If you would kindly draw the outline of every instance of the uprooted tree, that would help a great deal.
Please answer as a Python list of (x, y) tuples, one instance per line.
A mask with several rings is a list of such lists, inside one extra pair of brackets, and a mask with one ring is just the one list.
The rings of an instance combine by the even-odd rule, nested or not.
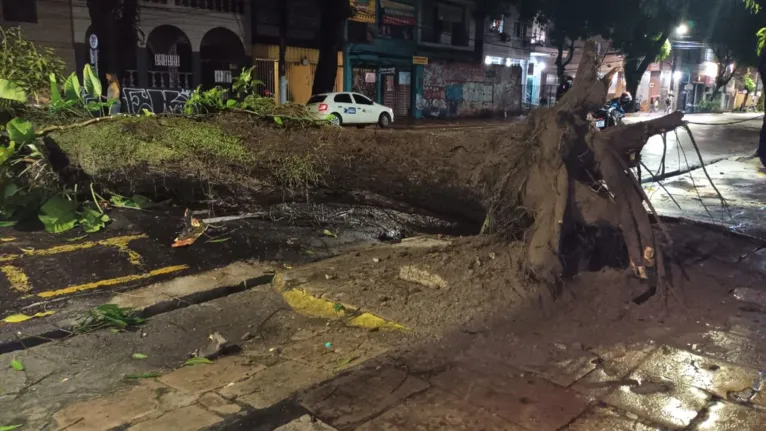
[[(200, 119), (149, 117), (112, 120), (51, 135), (73, 162), (94, 179), (127, 195), (130, 187), (146, 191), (159, 188), (188, 191), (190, 183), (246, 205), (280, 202), (290, 195), (284, 191), (297, 186), (306, 186), (296, 199), (343, 200), (427, 212), (466, 221), (476, 228), (508, 235), (527, 243), (524, 267), (539, 280), (552, 282), (591, 259), (595, 251), (622, 256), (626, 247), (629, 264), (640, 277), (663, 276), (662, 238), (657, 238), (644, 204), (647, 200), (631, 169), (639, 164), (639, 153), (650, 137), (683, 125), (681, 112), (650, 121), (598, 131), (587, 120), (588, 111), (603, 104), (613, 72), (600, 79), (594, 43), (588, 41), (574, 87), (553, 107), (534, 110), (526, 121), (500, 128), (429, 132), (344, 130), (332, 127), (287, 127), (267, 124), (253, 116), (231, 113)], [(607, 231), (616, 240), (593, 247), (594, 237), (604, 238)], [(100, 153), (84, 143), (95, 136), (104, 151)], [(153, 175), (153, 184), (142, 188), (140, 181)], [(183, 153), (178, 148), (189, 143), (191, 150)], [(205, 148), (202, 139), (213, 141)]]

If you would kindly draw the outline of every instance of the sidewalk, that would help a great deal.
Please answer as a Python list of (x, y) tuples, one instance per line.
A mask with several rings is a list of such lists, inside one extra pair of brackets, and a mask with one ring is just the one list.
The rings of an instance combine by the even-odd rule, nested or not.
[(698, 168), (682, 175), (671, 178), (659, 184), (646, 184), (644, 188), (659, 213), (665, 216), (689, 219), (720, 226), (731, 231), (759, 238), (766, 239), (766, 215), (763, 210), (766, 205), (766, 174), (758, 158), (740, 158), (722, 161), (707, 166), (706, 169), (715, 186), (725, 200), (727, 207), (723, 206), (721, 199), (702, 169)]
[[(0, 356), (0, 363), (22, 362), (26, 370), (0, 369), (0, 425), (20, 424), (22, 430), (51, 429), (74, 431), (120, 429), (135, 430), (408, 430), (593, 430), (614, 431), (672, 429), (757, 431), (766, 428), (766, 404), (759, 370), (766, 355), (763, 306), (763, 270), (754, 255), (735, 263), (757, 243), (679, 224), (672, 229), (684, 266), (696, 268), (687, 284), (675, 286), (686, 302), (685, 309), (671, 304), (665, 311), (658, 302), (637, 306), (629, 300), (641, 283), (604, 288), (604, 275), (624, 284), (622, 272), (585, 273), (566, 286), (577, 298), (566, 295), (556, 303), (524, 314), (511, 310), (501, 317), (472, 309), (469, 323), (430, 334), (428, 327), (407, 325), (412, 332), (385, 318), (398, 311), (379, 299), (361, 304), (374, 318), (348, 312), (336, 305), (344, 300), (345, 282), (327, 272), (333, 263), (320, 262), (279, 274), (272, 287), (257, 287), (235, 295), (157, 316), (136, 332), (97, 332)], [(204, 346), (209, 332), (218, 331), (239, 348), (207, 365), (182, 366), (190, 351)], [(731, 287), (744, 285), (748, 279), (753, 283), (748, 304), (730, 296)], [(390, 253), (377, 248), (359, 254), (361, 260)], [(123, 301), (145, 297), (146, 291), (123, 296)], [(409, 247), (441, 247), (437, 241)], [(147, 359), (132, 359), (134, 353), (142, 353)], [(486, 265), (473, 270), (489, 271)]]

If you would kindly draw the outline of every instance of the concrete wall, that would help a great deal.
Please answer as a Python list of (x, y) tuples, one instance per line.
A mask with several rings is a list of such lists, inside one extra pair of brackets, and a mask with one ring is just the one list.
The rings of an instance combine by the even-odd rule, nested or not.
[[(248, 54), (250, 45), (250, 2), (245, 2), (245, 14), (226, 13), (199, 9), (188, 7), (176, 6), (172, 0), (166, 4), (141, 1), (141, 13), (140, 26), (146, 37), (150, 35), (151, 31), (162, 25), (172, 25), (183, 31), (190, 41), (193, 51), (198, 52), (203, 38), (210, 30), (219, 27), (223, 27), (238, 35)], [(90, 18), (85, 0), (72, 0), (72, 24), (75, 43), (86, 43), (86, 36), (90, 23)], [(54, 4), (65, 3), (57, 1), (50, 1)], [(47, 2), (41, 2), (42, 6)]]
[[(39, 0), (37, 6), (37, 23), (19, 23), (5, 20), (2, 14), (2, 8), (0, 8), (0, 25), (4, 28), (20, 26), (25, 38), (39, 45), (53, 48), (56, 54), (64, 60), (68, 71), (74, 70), (76, 63), (73, 42), (72, 13), (68, 1)], [(12, 0), (0, 0), (0, 2)]]
[(494, 115), (506, 112), (516, 112), (521, 110), (521, 68), (456, 62), (434, 62), (424, 66), (422, 93), (417, 94), (417, 109), (427, 118), (470, 117)]

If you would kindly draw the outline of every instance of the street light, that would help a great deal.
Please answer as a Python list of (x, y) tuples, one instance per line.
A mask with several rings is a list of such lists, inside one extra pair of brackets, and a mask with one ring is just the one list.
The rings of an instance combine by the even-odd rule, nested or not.
[(681, 36), (688, 34), (689, 28), (687, 24), (681, 24), (677, 27), (676, 32), (677, 34)]

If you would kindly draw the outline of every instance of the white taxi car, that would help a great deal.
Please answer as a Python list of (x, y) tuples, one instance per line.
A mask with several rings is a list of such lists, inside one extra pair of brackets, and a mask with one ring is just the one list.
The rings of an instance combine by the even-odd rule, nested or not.
[(362, 94), (350, 92), (338, 92), (334, 93), (324, 93), (315, 95), (310, 98), (307, 104), (309, 110), (323, 119), (329, 119), (332, 125), (354, 125), (361, 126), (375, 124), (382, 128), (388, 127), (394, 120), (393, 109), (377, 103)]

